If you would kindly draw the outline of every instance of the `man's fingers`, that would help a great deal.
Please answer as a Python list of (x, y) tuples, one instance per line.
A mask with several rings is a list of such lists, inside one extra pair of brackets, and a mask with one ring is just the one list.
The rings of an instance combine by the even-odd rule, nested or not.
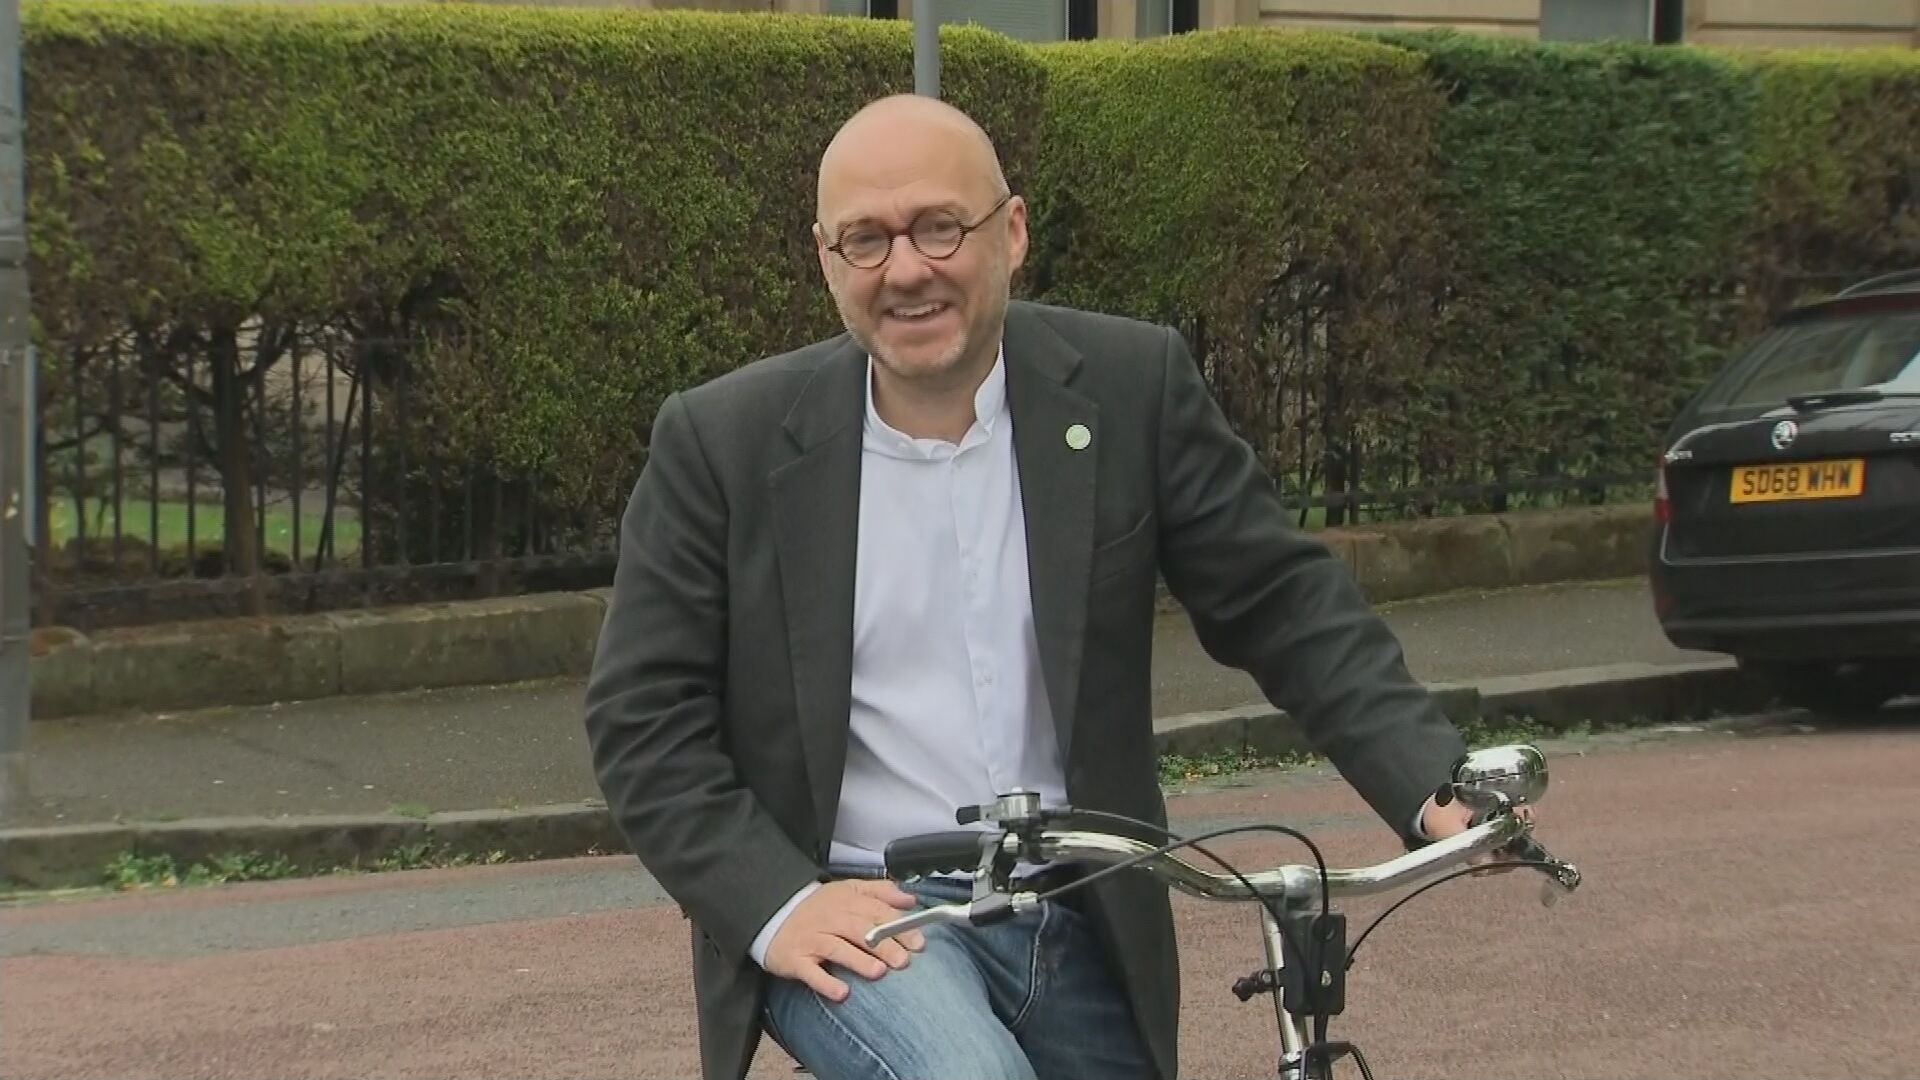
[(906, 948), (896, 939), (888, 939), (877, 944), (871, 951), (890, 967), (896, 970), (906, 967), (909, 962), (909, 954)]
[(876, 956), (890, 967), (897, 969), (906, 966), (908, 959), (906, 947), (896, 937), (884, 940), (869, 949), (864, 943), (866, 933), (875, 925), (890, 918), (893, 914), (889, 908), (887, 914), (874, 919), (864, 912), (849, 912), (833, 926), (832, 931), (854, 946)]
[(827, 973), (823, 967), (813, 963), (803, 963), (795, 976), (821, 997), (836, 1003), (844, 1001), (850, 992), (850, 988), (843, 982)]
[[(860, 906), (859, 916), (870, 921), (853, 938), (860, 941), (871, 926), (889, 922), (899, 917), (901, 911), (912, 909), (918, 905), (919, 899), (888, 881), (863, 882), (862, 894), (876, 902)], [(907, 951), (917, 952), (924, 950), (924, 935), (915, 929), (891, 938)]]
[(857, 890), (864, 895), (877, 899), (893, 908), (905, 910), (914, 907), (918, 901), (913, 895), (905, 891), (892, 881), (881, 879), (879, 880), (860, 880), (856, 886)]
[(1468, 862), (1469, 866), (1480, 868), (1484, 875), (1495, 876), (1513, 872), (1517, 868), (1510, 866), (1500, 866), (1495, 869), (1494, 864), (1507, 861), (1511, 856), (1506, 854), (1482, 853), (1469, 857)]
[(821, 960), (834, 962), (871, 981), (880, 979), (888, 970), (887, 964), (861, 946), (842, 937), (832, 936), (818, 954)]
[[(906, 951), (917, 952), (924, 950), (924, 934), (918, 929), (897, 934), (875, 948), (883, 948), (891, 945)], [(856, 940), (864, 940), (864, 935), (871, 926), (892, 920), (894, 916), (890, 914), (876, 919), (860, 929), (859, 933), (854, 936)]]
[(906, 912), (899, 908), (872, 900), (863, 900), (849, 909), (849, 915), (863, 921), (863, 933), (865, 928), (895, 921), (903, 916)]

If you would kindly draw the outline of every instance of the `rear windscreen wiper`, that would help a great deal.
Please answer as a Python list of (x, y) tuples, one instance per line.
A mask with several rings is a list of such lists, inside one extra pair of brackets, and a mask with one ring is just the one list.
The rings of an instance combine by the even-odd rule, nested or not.
[(1884, 399), (1885, 395), (1880, 389), (1833, 390), (1790, 396), (1785, 400), (1797, 411), (1804, 412), (1846, 405), (1876, 402)]

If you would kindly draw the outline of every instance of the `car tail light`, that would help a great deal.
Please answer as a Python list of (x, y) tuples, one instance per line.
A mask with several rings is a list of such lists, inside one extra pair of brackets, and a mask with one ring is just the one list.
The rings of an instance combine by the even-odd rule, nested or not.
[(1664, 525), (1671, 521), (1671, 503), (1664, 461), (1656, 468), (1656, 484), (1654, 496), (1654, 515), (1656, 523)]

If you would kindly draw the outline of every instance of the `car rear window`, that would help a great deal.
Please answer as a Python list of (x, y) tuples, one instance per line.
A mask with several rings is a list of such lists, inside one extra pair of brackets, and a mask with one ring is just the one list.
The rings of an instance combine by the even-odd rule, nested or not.
[(1920, 391), (1920, 311), (1892, 311), (1823, 316), (1776, 328), (1757, 341), (1702, 402), (1709, 409), (1735, 409), (1779, 404), (1791, 396), (1826, 391), (1871, 388), (1901, 391)]

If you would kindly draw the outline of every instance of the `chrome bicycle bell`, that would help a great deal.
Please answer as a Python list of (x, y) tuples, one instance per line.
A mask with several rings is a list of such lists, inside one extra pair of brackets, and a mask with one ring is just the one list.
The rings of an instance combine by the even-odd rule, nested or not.
[(1539, 748), (1529, 744), (1512, 744), (1471, 751), (1456, 764), (1452, 777), (1453, 795), (1468, 806), (1484, 809), (1503, 803), (1515, 807), (1537, 803), (1548, 787), (1548, 766)]

